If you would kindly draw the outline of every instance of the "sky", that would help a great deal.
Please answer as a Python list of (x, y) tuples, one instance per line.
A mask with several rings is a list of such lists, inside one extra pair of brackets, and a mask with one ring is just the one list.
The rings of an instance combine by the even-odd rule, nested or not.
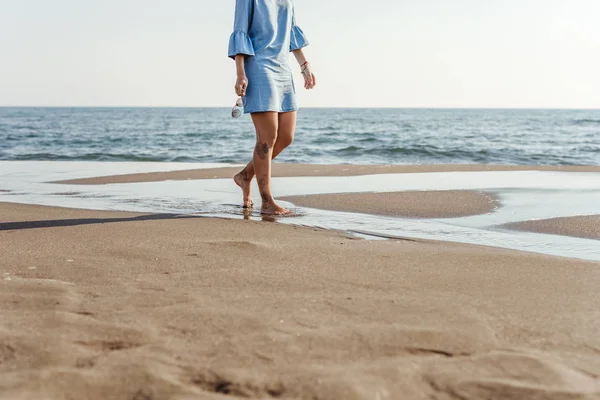
[[(312, 43), (305, 50), (318, 80), (317, 88), (309, 92), (297, 85), (300, 105), (306, 107), (472, 107), (495, 108), (600, 108), (600, 0), (295, 0), (297, 22)], [(0, 106), (232, 106), (235, 101), (233, 88), (235, 77), (234, 63), (227, 56), (227, 45), (233, 26), (234, 0), (0, 0)], [(295, 79), (302, 79), (296, 67)]]

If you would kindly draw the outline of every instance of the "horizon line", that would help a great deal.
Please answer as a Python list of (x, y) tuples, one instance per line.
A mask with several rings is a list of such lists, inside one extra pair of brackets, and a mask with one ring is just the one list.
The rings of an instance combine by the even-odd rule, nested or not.
[[(380, 106), (305, 106), (298, 109), (376, 109), (431, 110), (463, 110), (467, 109), (480, 110), (577, 110), (600, 111), (600, 107), (504, 107), (474, 106)], [(107, 109), (113, 108), (118, 109), (134, 108), (159, 109), (217, 109), (230, 108), (230, 106), (192, 106), (170, 105), (69, 105), (0, 105), (0, 108), (43, 108), (66, 109), (70, 108)]]

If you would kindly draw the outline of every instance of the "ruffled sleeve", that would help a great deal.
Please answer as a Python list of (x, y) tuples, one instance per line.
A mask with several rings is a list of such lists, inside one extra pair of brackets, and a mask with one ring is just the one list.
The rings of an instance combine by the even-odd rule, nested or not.
[(228, 54), (230, 58), (234, 59), (236, 55), (241, 54), (251, 56), (255, 55), (252, 41), (248, 34), (252, 22), (253, 12), (253, 0), (236, 0), (234, 24), (234, 32), (230, 35)]
[(290, 51), (298, 50), (309, 45), (309, 43), (304, 33), (301, 28), (296, 25), (295, 11), (293, 8), (292, 15), (292, 25), (290, 39)]
[(253, 45), (250, 38), (246, 32), (239, 31), (235, 31), (230, 35), (229, 48), (229, 57), (234, 58), (237, 54), (242, 54), (250, 56), (255, 56)]

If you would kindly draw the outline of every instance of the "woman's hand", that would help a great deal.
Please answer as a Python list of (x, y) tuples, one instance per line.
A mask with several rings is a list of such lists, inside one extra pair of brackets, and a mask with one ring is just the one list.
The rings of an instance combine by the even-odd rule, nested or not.
[(237, 80), (235, 86), (235, 91), (238, 96), (243, 97), (245, 96), (247, 87), (248, 85), (248, 81), (245, 75), (238, 75)]
[(316, 85), (316, 78), (314, 74), (312, 73), (312, 69), (310, 63), (306, 63), (306, 65), (304, 66), (302, 74), (304, 78), (305, 83), (304, 84), (305, 89), (309, 90), (315, 87)]

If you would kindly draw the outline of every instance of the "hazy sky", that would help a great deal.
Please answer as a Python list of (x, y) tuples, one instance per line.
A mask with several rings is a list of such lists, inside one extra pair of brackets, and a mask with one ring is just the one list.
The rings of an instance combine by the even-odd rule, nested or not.
[[(300, 106), (431, 107), (531, 107), (600, 108), (600, 0), (295, 0), (297, 19), (312, 44), (305, 50), (318, 78), (318, 88), (308, 93), (299, 85)], [(0, 105), (91, 105), (184, 106), (231, 106), (235, 101), (233, 87), (235, 75), (233, 62), (227, 58), (227, 46), (233, 23), (234, 0), (0, 0)]]

